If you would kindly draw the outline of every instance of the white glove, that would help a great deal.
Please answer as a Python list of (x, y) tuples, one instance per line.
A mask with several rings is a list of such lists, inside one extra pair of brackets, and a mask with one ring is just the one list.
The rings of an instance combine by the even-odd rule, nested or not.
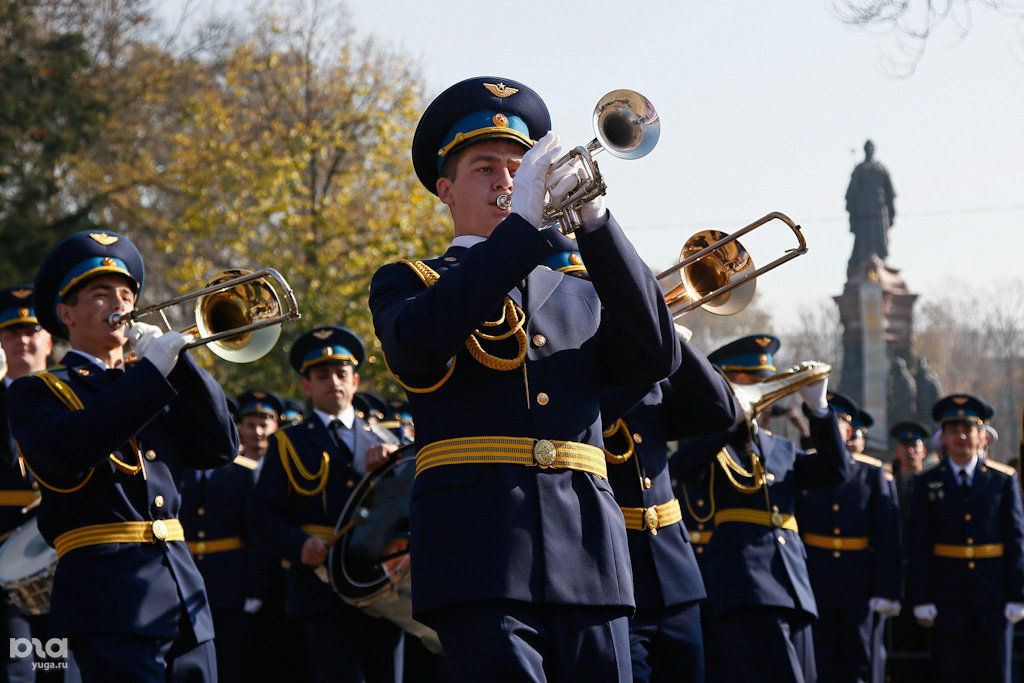
[(798, 389), (798, 392), (812, 414), (816, 417), (824, 417), (828, 412), (828, 405), (826, 397), (827, 391), (827, 377), (822, 380)]
[(1004, 616), (1011, 624), (1015, 624), (1023, 619), (1024, 619), (1024, 603), (1006, 603), (1004, 610)]
[(142, 353), (139, 346), (143, 339), (149, 340), (157, 338), (163, 334), (163, 330), (158, 326), (142, 322), (132, 322), (126, 333), (127, 338), (132, 344), (141, 358)]
[[(568, 182), (564, 180), (565, 176), (573, 173), (571, 166), (566, 165), (556, 178), (548, 178), (548, 172), (553, 161), (562, 156), (562, 149), (559, 143), (559, 136), (553, 132), (549, 132), (524, 154), (521, 164), (515, 174), (511, 199), (511, 211), (516, 213), (532, 225), (539, 228), (543, 221), (542, 217), (548, 188), (552, 187), (555, 193), (559, 181)], [(560, 188), (563, 193), (571, 189), (571, 185), (566, 188)]]
[(681, 342), (689, 342), (693, 335), (692, 330), (675, 322), (674, 326), (678, 337)]
[(0, 381), (5, 376), (8, 370), (7, 362), (5, 353), (2, 347), (0, 347)]
[(163, 376), (167, 377), (175, 365), (183, 347), (194, 339), (193, 334), (186, 335), (176, 331), (161, 333), (157, 329), (157, 333), (154, 337), (145, 332), (136, 344), (136, 350), (140, 357), (150, 360)]
[(262, 605), (262, 600), (258, 598), (246, 598), (244, 604), (243, 608), (244, 612), (251, 614), (255, 614), (261, 609)]
[(901, 610), (901, 605), (899, 601), (886, 599), (879, 597), (872, 597), (869, 601), (869, 609), (886, 617), (894, 617), (898, 616)]
[(920, 626), (928, 628), (933, 626), (938, 613), (935, 604), (930, 604), (916, 605), (913, 609), (914, 616)]

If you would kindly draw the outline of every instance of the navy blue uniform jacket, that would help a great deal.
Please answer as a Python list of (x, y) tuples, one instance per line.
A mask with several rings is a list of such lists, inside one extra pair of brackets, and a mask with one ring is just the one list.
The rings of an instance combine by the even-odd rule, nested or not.
[[(623, 463), (608, 465), (608, 474), (616, 499), (621, 507), (644, 508), (662, 504), (675, 498), (668, 468), (667, 441), (722, 431), (731, 427), (741, 415), (724, 380), (713, 368), (705, 357), (685, 342), (681, 345), (683, 358), (680, 368), (670, 378), (655, 385), (623, 418), (634, 446), (635, 455)], [(627, 530), (634, 584), (634, 596), (637, 608), (671, 606), (702, 599), (707, 595), (686, 527), (681, 522), (659, 529), (656, 536), (645, 530)], [(625, 451), (620, 439), (612, 438), (607, 445), (615, 452)], [(603, 413), (607, 427), (615, 422), (605, 409)]]
[[(963, 501), (959, 483), (945, 457), (938, 465), (919, 474), (915, 481), (908, 537), (910, 560), (908, 599), (910, 605), (936, 604), (941, 612), (943, 605), (961, 608), (1001, 607), (1008, 602), (1024, 602), (1024, 514), (1017, 474), (1006, 465), (980, 460), (975, 468), (968, 503)], [(975, 545), (1003, 544), (1003, 556), (972, 559), (934, 556), (934, 544), (967, 545), (969, 541)]]
[[(277, 439), (272, 437), (252, 500), (250, 510), (257, 541), (275, 555), (289, 562), (287, 582), (287, 608), (290, 615), (297, 617), (329, 613), (338, 609), (342, 602), (332, 589), (315, 575), (313, 568), (301, 563), (301, 549), (310, 535), (299, 528), (306, 525), (334, 527), (351, 492), (362, 476), (352, 467), (353, 457), (344, 444), (336, 445), (320, 417), (314, 412), (302, 422), (285, 429), (307, 472), (317, 472), (321, 464), (321, 454), (326, 451), (330, 459), (327, 484), (322, 492), (312, 497), (296, 493), (289, 482), (281, 462)], [(368, 448), (383, 442), (360, 417), (356, 416), (352, 427), (356, 457), (363, 459)], [(311, 490), (316, 486), (295, 474), (302, 489)]]
[(900, 522), (898, 502), (892, 477), (877, 459), (854, 456), (851, 477), (838, 487), (802, 491), (797, 503), (797, 518), (802, 534), (810, 533), (830, 537), (869, 537), (869, 550), (835, 550), (806, 545), (808, 570), (818, 607), (847, 610), (865, 610), (871, 597), (880, 597), (895, 600), (901, 599), (902, 569)]
[[(85, 407), (72, 413), (40, 378), (31, 376), (16, 380), (9, 389), (8, 406), (11, 430), (29, 465), (45, 486), (38, 514), (39, 531), (50, 545), (63, 533), (88, 525), (177, 518), (180, 502), (177, 484), (183, 468), (210, 468), (230, 463), (238, 449), (238, 438), (222, 389), (185, 351), (166, 380), (149, 360), (141, 360), (116, 380), (77, 353), (68, 353), (53, 374), (72, 388)], [(213, 638), (212, 623), (202, 579), (184, 542), (98, 544), (72, 550), (60, 559), (54, 577), (50, 619), (53, 635), (94, 634), (135, 634), (163, 638), (178, 638), (180, 611), (186, 609), (198, 642)], [(134, 436), (145, 455), (146, 478), (121, 472), (107, 457), (113, 452), (125, 464), (137, 462), (128, 442)], [(74, 488), (92, 472), (90, 480), (75, 493), (60, 493), (45, 487)]]
[[(647, 386), (673, 373), (679, 363), (679, 346), (671, 318), (654, 277), (610, 215), (602, 224), (575, 232), (592, 283), (536, 265), (554, 250), (544, 231), (539, 231), (514, 213), (495, 228), (488, 240), (468, 249), (450, 248), (443, 258), (426, 261), (441, 277), (429, 288), (404, 264), (385, 265), (373, 277), (369, 301), (376, 331), (391, 370), (410, 386), (427, 387), (436, 383), (454, 361), (457, 365), (447, 383), (431, 393), (409, 393), (420, 445), (458, 437), (505, 436), (571, 441), (603, 447), (599, 391), (607, 386)], [(430, 468), (415, 478), (411, 514), (411, 540), (414, 613), (422, 620), (424, 613), (454, 603), (483, 599), (510, 599), (534, 603), (633, 607), (633, 597), (627, 543), (622, 516), (607, 480), (581, 471), (507, 464), (463, 464)], [(489, 369), (473, 359), (463, 345), (474, 329), (498, 318), (506, 295), (524, 309), (529, 346), (523, 367), (507, 372)], [(525, 298), (516, 286), (525, 280)]]
[[(7, 391), (4, 381), (0, 378), (0, 493), (12, 493), (16, 495), (37, 489), (38, 485), (22, 475), (18, 461), (16, 444), (10, 432), (6, 409)], [(12, 504), (0, 504), (0, 534), (11, 531), (28, 520), (35, 512), (21, 513), (26, 502), (16, 502)]]
[[(799, 489), (834, 486), (844, 481), (849, 474), (850, 458), (840, 434), (834, 411), (830, 407), (828, 416), (818, 418), (808, 415), (811, 433), (818, 448), (816, 452), (804, 452), (791, 442), (760, 431), (753, 441), (766, 472), (769, 503), (765, 502), (764, 489), (751, 494), (741, 492), (732, 486), (714, 457), (724, 446), (733, 460), (749, 471), (749, 457), (739, 457), (731, 441), (736, 441), (740, 429), (708, 437), (682, 441), (679, 450), (670, 462), (671, 471), (681, 480), (698, 483), (710, 474), (709, 464), (716, 468), (712, 495), (716, 511), (732, 508), (746, 508), (764, 512), (769, 504), (780, 513), (794, 515)], [(717, 614), (751, 606), (769, 606), (801, 610), (816, 618), (817, 611), (807, 572), (805, 548), (797, 532), (746, 522), (729, 522), (716, 525), (706, 554), (707, 588)]]
[(240, 538), (244, 544), (242, 548), (211, 553), (194, 552), (196, 564), (202, 574), (212, 610), (243, 609), (246, 598), (262, 598), (266, 588), (266, 574), (263, 565), (268, 559), (253, 542), (250, 531), (249, 502), (256, 480), (256, 471), (236, 462), (229, 466), (209, 471), (208, 480), (201, 485), (197, 481), (195, 471), (186, 470), (181, 478), (181, 508), (179, 517), (184, 528), (187, 541), (194, 542), (233, 538)]

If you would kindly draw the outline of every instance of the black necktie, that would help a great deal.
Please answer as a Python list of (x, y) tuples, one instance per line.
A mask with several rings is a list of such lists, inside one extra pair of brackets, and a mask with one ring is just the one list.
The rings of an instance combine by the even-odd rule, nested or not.
[(350, 454), (354, 451), (354, 446), (351, 429), (347, 428), (340, 419), (335, 418), (331, 420), (329, 427), (329, 431), (334, 439), (336, 444), (340, 446), (344, 444)]
[(968, 482), (968, 476), (966, 470), (961, 470), (959, 473), (961, 491), (964, 497), (968, 499), (970, 492), (970, 486)]

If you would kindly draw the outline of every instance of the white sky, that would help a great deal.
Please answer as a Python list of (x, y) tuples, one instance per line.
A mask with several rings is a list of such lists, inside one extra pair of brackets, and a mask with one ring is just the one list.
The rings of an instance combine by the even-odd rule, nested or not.
[[(599, 157), (610, 188), (607, 202), (642, 255), (655, 270), (670, 264), (688, 235), (708, 226), (732, 231), (774, 209), (785, 213), (804, 226), (811, 253), (766, 276), (758, 287), (780, 330), (794, 324), (801, 304), (816, 303), (841, 292), (852, 242), (844, 206), (845, 189), (866, 137), (876, 142), (876, 158), (889, 168), (897, 194), (895, 224), (890, 236), (890, 264), (902, 269), (911, 289), (929, 298), (946, 294), (952, 281), (984, 289), (1020, 275), (1019, 256), (1024, 250), (1024, 197), (1020, 168), (1024, 153), (1024, 44), (1014, 22), (993, 12), (977, 11), (970, 33), (962, 39), (951, 24), (934, 35), (915, 74), (907, 80), (892, 80), (881, 68), (890, 37), (845, 26), (831, 14), (827, 0), (696, 2), (692, 0), (651, 0), (644, 2), (522, 0), (495, 4), (454, 1), (360, 0), (349, 3), (356, 29), (419, 60), (431, 94), (472, 75), (500, 75), (525, 82), (546, 98), (555, 128), (569, 145), (582, 144), (594, 136), (589, 122), (594, 104), (607, 91), (622, 87), (637, 89), (652, 99), (663, 121), (660, 145), (650, 156), (635, 162)], [(778, 222), (778, 232), (746, 241), (756, 263), (766, 263), (791, 242)]]

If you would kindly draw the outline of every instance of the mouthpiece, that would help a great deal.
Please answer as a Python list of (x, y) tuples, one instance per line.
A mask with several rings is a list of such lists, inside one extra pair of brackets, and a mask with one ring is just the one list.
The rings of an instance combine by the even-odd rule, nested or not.
[(496, 197), (496, 204), (498, 208), (505, 210), (509, 208), (511, 203), (510, 195), (503, 194)]

